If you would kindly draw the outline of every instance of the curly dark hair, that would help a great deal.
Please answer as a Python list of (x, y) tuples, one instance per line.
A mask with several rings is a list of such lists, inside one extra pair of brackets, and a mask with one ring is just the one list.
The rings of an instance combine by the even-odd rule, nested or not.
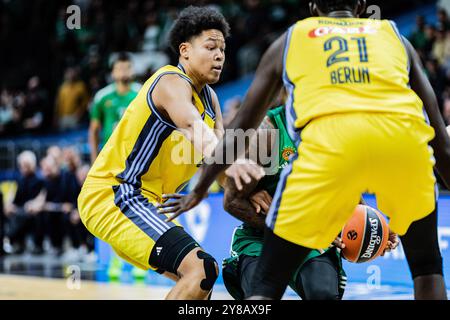
[(314, 3), (318, 6), (319, 10), (325, 13), (328, 13), (333, 11), (344, 10), (354, 10), (358, 2), (358, 0), (314, 0)]
[(228, 23), (222, 14), (216, 10), (209, 7), (202, 7), (190, 6), (181, 11), (170, 32), (169, 40), (171, 48), (175, 54), (179, 55), (179, 47), (181, 43), (188, 41), (193, 37), (199, 35), (205, 30), (216, 29), (221, 31), (226, 39), (230, 34), (230, 28)]

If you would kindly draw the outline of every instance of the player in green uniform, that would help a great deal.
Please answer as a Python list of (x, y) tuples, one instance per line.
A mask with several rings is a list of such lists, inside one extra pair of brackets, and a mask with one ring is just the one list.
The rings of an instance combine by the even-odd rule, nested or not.
[[(284, 105), (269, 111), (259, 129), (278, 129), (279, 161), (277, 171), (274, 175), (267, 175), (260, 181), (249, 185), (242, 191), (238, 191), (232, 181), (227, 181), (225, 189), (224, 204), (225, 210), (245, 223), (234, 230), (231, 248), (231, 257), (223, 261), (223, 279), (228, 292), (237, 300), (245, 299), (250, 292), (251, 285), (250, 281), (255, 273), (258, 259), (262, 251), (264, 236), (264, 221), (279, 180), (281, 171), (288, 163), (290, 156), (298, 151), (289, 136), (286, 127)], [(343, 247), (341, 241), (338, 237), (334, 244), (322, 250), (313, 250), (294, 274), (289, 285), (303, 300), (342, 300), (347, 277), (342, 266), (342, 260), (339, 247)], [(271, 142), (269, 137), (270, 151), (274, 145)]]
[(93, 163), (99, 152), (99, 146), (104, 144), (109, 138), (124, 112), (133, 99), (136, 97), (141, 86), (140, 84), (132, 82), (133, 75), (132, 66), (129, 56), (123, 53), (118, 56), (113, 65), (111, 74), (114, 82), (102, 89), (98, 91), (94, 98), (93, 104), (90, 113), (89, 141), (90, 149), (91, 163)]

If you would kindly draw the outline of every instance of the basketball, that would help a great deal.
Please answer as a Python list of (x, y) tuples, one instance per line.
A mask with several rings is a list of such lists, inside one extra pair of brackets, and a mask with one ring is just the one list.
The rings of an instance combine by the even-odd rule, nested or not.
[(342, 231), (342, 240), (346, 247), (342, 251), (343, 257), (350, 262), (361, 263), (370, 261), (381, 255), (388, 242), (389, 234), (389, 227), (386, 220), (383, 215), (370, 206), (362, 205), (358, 205), (355, 210), (352, 217), (346, 224)]

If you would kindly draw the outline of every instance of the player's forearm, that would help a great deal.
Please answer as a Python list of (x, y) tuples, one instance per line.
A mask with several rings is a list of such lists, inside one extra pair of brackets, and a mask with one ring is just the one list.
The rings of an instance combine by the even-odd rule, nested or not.
[(255, 228), (263, 230), (265, 225), (265, 217), (257, 213), (256, 210), (247, 198), (245, 199), (230, 195), (224, 197), (224, 209), (233, 216), (238, 219), (245, 223), (246, 223)]
[(210, 157), (212, 154), (219, 140), (213, 130), (206, 125), (203, 121), (196, 121), (187, 124), (182, 128), (178, 128), (188, 140), (193, 144), (195, 149), (199, 152), (205, 157)]

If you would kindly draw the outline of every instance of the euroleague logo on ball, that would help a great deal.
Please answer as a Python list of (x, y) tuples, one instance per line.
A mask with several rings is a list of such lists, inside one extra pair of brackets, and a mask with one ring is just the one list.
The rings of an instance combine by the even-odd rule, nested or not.
[(347, 234), (347, 238), (350, 240), (356, 240), (358, 236), (357, 232), (354, 230), (350, 230)]

